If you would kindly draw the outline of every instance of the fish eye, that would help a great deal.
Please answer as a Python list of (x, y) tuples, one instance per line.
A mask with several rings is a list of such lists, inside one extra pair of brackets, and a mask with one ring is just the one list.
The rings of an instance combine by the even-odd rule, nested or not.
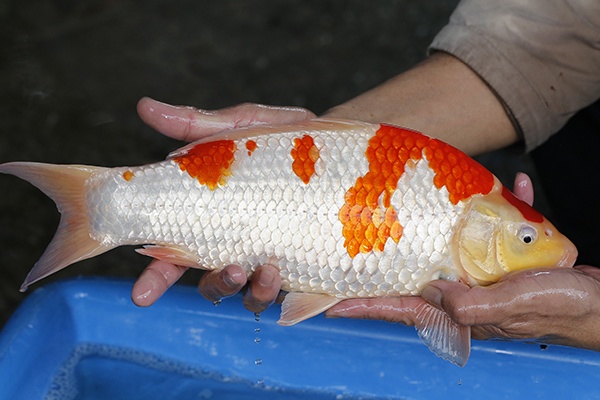
[(523, 243), (528, 244), (532, 243), (533, 242), (537, 239), (537, 230), (533, 227), (529, 225), (526, 225), (521, 227), (518, 233), (518, 237)]

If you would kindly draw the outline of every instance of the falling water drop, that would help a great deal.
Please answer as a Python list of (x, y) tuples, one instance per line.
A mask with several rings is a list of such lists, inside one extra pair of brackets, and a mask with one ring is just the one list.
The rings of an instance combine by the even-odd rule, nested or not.
[(213, 300), (213, 305), (216, 306), (218, 306), (221, 302), (223, 300), (215, 300), (214, 302)]
[[(260, 344), (261, 340), (260, 336), (258, 336), (261, 330), (262, 329), (258, 326), (257, 325), (254, 329), (255, 334), (254, 339), (255, 344)], [(263, 360), (259, 357), (257, 357), (254, 362), (256, 366), (258, 366), (262, 365)], [(256, 323), (259, 324), (260, 322), (260, 313), (255, 313), (254, 315)], [(264, 379), (259, 379), (256, 384), (260, 387), (264, 387)]]

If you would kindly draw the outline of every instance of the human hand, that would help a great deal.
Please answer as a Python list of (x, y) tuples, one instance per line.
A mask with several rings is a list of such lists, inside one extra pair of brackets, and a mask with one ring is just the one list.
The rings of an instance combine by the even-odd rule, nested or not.
[[(508, 274), (497, 283), (486, 287), (469, 287), (461, 283), (445, 281), (434, 281), (425, 288), (421, 297), (410, 297), (345, 300), (327, 311), (327, 316), (356, 318), (379, 319), (411, 325), (415, 324), (419, 308), (429, 304), (444, 311), (458, 324), (471, 327), (472, 336), (477, 339), (501, 338), (506, 339), (538, 339), (544, 342), (600, 350), (600, 269), (584, 265), (566, 269), (538, 269)], [(524, 174), (518, 174), (515, 180), (514, 194), (530, 204), (534, 201), (531, 180)]]
[[(303, 108), (275, 107), (248, 103), (214, 111), (201, 110), (192, 107), (174, 106), (159, 102), (149, 98), (142, 98), (138, 103), (137, 108), (140, 118), (148, 125), (166, 136), (185, 141), (192, 141), (227, 130), (256, 125), (268, 125), (288, 124), (316, 117), (313, 113)], [(139, 306), (150, 306), (189, 269), (154, 259), (141, 274), (132, 288), (132, 301)], [(199, 283), (199, 289), (203, 296), (212, 301), (217, 301), (236, 293), (247, 284), (247, 276), (243, 269), (236, 265), (231, 265), (220, 271), (206, 272)], [(256, 271), (244, 297), (244, 303), (248, 309), (254, 312), (260, 312), (270, 305), (277, 297), (281, 283), (279, 271), (272, 266), (261, 266)]]

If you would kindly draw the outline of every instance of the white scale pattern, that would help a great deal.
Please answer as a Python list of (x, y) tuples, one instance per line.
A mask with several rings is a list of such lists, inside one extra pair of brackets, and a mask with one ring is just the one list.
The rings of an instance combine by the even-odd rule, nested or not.
[[(367, 128), (353, 132), (345, 132), (343, 140), (334, 131), (309, 132), (321, 154), (315, 166), (316, 172), (307, 186), (292, 172), (290, 152), (294, 138), (304, 136), (302, 132), (253, 137), (258, 147), (251, 155), (246, 154), (245, 139), (238, 142), (231, 173), (224, 186), (211, 190), (199, 184), (171, 160), (135, 168), (116, 168), (91, 178), (88, 183), (87, 194), (94, 238), (108, 244), (151, 244), (179, 246), (197, 254), (199, 265), (218, 269), (232, 263), (238, 264), (251, 271), (262, 263), (271, 263), (280, 267), (285, 290), (326, 293), (340, 297), (374, 297), (399, 294), (417, 294), (428, 281), (443, 275), (452, 277), (452, 259), (449, 247), (452, 230), (463, 208), (449, 203), (447, 189), (437, 190), (433, 184), (433, 174), (424, 159), (405, 171), (391, 200), (404, 231), (399, 244), (388, 238), (383, 252), (360, 253), (352, 259), (347, 252), (338, 215), (346, 192), (368, 169), (365, 151), (369, 139), (376, 132)], [(129, 181), (124, 180), (123, 173), (129, 169), (135, 176)]]

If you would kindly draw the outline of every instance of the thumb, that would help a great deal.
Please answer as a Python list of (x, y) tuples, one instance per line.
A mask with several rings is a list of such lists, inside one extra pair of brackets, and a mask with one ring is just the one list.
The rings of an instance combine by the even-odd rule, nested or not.
[(514, 192), (515, 196), (525, 202), (531, 206), (534, 201), (534, 193), (533, 184), (530, 177), (524, 173), (520, 172), (515, 175), (513, 194)]
[(469, 311), (470, 295), (470, 289), (467, 285), (456, 282), (437, 280), (432, 282), (423, 289), (421, 296), (423, 299), (435, 307), (447, 313), (452, 320), (462, 325), (472, 325), (474, 322), (473, 317)]

